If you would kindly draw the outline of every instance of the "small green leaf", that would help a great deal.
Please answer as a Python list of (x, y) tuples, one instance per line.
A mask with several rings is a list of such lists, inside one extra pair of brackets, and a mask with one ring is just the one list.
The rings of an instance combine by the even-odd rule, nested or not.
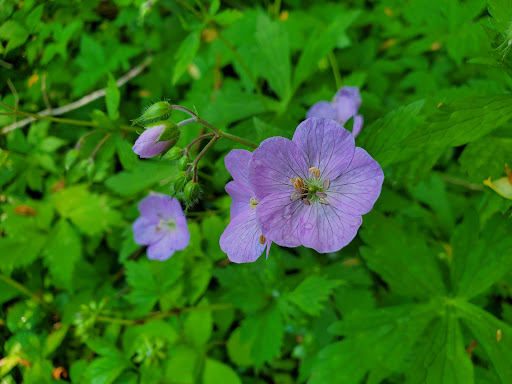
[[(199, 310), (186, 314), (183, 326), (185, 336), (190, 344), (200, 348), (204, 347), (210, 338), (213, 330), (213, 320), (211, 311), (203, 311)], [(207, 305), (208, 301), (202, 300), (202, 301), (197, 308), (199, 308), (203, 305)]]
[(341, 281), (329, 280), (321, 276), (317, 276), (313, 275), (308, 277), (299, 284), (296, 289), (286, 296), (287, 299), (296, 305), (307, 314), (315, 316), (319, 314), (323, 308), (322, 302), (326, 300), (336, 286), (340, 285)]
[(15, 20), (6, 20), (0, 27), (0, 39), (8, 41), (7, 45), (3, 54), (7, 54), (11, 50), (22, 45), (29, 38), (29, 33), (26, 28)]
[(172, 85), (176, 84), (187, 68), (192, 62), (195, 57), (200, 46), (200, 32), (198, 31), (190, 34), (183, 40), (176, 53), (175, 57), (177, 61), (175, 66), (173, 75), (172, 80)]
[(118, 109), (120, 101), (120, 92), (117, 86), (116, 81), (112, 74), (109, 72), (107, 86), (105, 90), (106, 94), (105, 98), (108, 115), (111, 119), (118, 119), (119, 115)]

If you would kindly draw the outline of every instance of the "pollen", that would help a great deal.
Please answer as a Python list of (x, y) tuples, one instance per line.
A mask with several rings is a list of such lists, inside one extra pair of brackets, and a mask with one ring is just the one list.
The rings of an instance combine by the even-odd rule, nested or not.
[(316, 178), (319, 178), (321, 173), (320, 169), (319, 169), (316, 167), (311, 167), (310, 169), (309, 167), (309, 172), (313, 174), (312, 175)]
[(254, 210), (257, 205), (258, 205), (258, 201), (253, 197), (251, 197), (250, 202), (250, 209), (253, 210)]
[(302, 192), (303, 188), (304, 188), (304, 184), (303, 180), (299, 177), (297, 177), (294, 182), (293, 184), (296, 191), (301, 192)]
[(261, 245), (265, 244), (266, 240), (266, 238), (262, 235), (261, 234), (259, 238), (259, 242)]

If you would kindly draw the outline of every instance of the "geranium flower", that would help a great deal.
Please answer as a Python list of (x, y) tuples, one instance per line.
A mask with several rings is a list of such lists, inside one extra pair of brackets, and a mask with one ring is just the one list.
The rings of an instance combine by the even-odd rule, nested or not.
[(138, 138), (135, 143), (132, 149), (138, 155), (142, 158), (149, 158), (154, 157), (164, 151), (170, 142), (171, 141), (163, 141), (157, 142), (157, 141), (166, 127), (165, 125), (158, 125), (145, 130)]
[(362, 216), (371, 210), (380, 193), (384, 177), (381, 167), (364, 149), (356, 148), (353, 135), (332, 119), (310, 118), (301, 123), (296, 130), (292, 141), (282, 137), (273, 137), (266, 140), (254, 151), (250, 165), (249, 181), (258, 202), (256, 214), (264, 236), (279, 245), (290, 247), (303, 245), (323, 253), (338, 251), (349, 243), (355, 236), (362, 222)]
[(225, 158), (225, 166), (232, 176), (234, 180), (228, 183), (225, 189), (232, 198), (231, 213), (231, 221), (221, 236), (220, 241), (220, 246), (223, 252), (225, 252), (230, 260), (237, 263), (252, 262), (258, 259), (267, 247), (267, 258), (270, 249), (271, 241), (267, 239), (263, 235), (261, 227), (257, 219), (258, 201), (256, 200), (254, 191), (248, 179), (249, 171), (249, 164), (253, 153), (245, 150), (233, 149)]
[(332, 102), (322, 101), (315, 103), (309, 110), (306, 115), (306, 118), (316, 117), (321, 118), (327, 118), (335, 120), (342, 126), (353, 116), (353, 125), (352, 134), (354, 138), (361, 132), (364, 120), (361, 115), (357, 114), (362, 102), (358, 87), (342, 87), (336, 94)]
[(140, 202), (138, 206), (141, 215), (134, 223), (132, 227), (135, 242), (140, 245), (147, 245), (147, 255), (149, 259), (164, 261), (171, 257), (175, 251), (182, 250), (188, 246), (190, 238), (185, 215), (178, 200), (167, 195), (156, 193), (152, 193)]

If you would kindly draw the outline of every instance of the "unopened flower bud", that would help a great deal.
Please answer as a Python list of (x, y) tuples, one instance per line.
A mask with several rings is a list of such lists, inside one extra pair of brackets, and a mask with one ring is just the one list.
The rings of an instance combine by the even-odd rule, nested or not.
[(190, 158), (184, 156), (179, 160), (178, 169), (181, 171), (187, 171), (191, 164)]
[(182, 148), (178, 147), (173, 147), (166, 153), (165, 157), (170, 160), (176, 160), (182, 157)]
[(173, 147), (179, 139), (180, 131), (178, 126), (174, 122), (168, 121), (160, 121), (147, 126), (145, 131), (138, 138), (133, 147), (134, 152), (142, 158), (147, 158), (154, 157), (163, 152)]
[(179, 173), (178, 174), (175, 179), (173, 185), (175, 194), (176, 193), (178, 193), (182, 191), (189, 180), (189, 176), (187, 175), (185, 171)]
[(157, 141), (157, 142), (174, 141), (174, 143), (176, 143), (180, 137), (181, 131), (177, 124), (172, 121), (161, 121), (163, 122), (154, 123), (150, 125), (153, 126), (164, 125), (165, 127)]
[(151, 121), (157, 119), (170, 115), (171, 111), (171, 105), (167, 102), (162, 101), (155, 103), (147, 108), (144, 112), (139, 118), (135, 120), (136, 123), (143, 122)]
[(198, 199), (200, 195), (201, 191), (201, 188), (198, 182), (191, 180), (186, 185), (184, 189), (184, 195), (186, 203), (190, 205), (194, 204)]

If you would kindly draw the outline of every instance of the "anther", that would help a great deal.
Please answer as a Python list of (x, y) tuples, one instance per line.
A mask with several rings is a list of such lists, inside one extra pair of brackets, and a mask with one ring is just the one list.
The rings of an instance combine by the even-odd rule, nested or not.
[(294, 178), (290, 178), (290, 181), (293, 185), (295, 183), (296, 179)]
[(259, 242), (261, 245), (265, 244), (266, 240), (266, 238), (262, 235), (260, 235)]
[(258, 205), (258, 201), (253, 197), (251, 197), (250, 202), (250, 209), (253, 210), (254, 210), (257, 205)]
[(309, 167), (309, 172), (312, 173), (315, 178), (319, 178), (320, 177), (320, 173), (321, 173), (319, 169), (316, 167), (311, 167), (310, 169)]
[(304, 184), (303, 180), (299, 177), (297, 179), (296, 177), (294, 184), (293, 184), (296, 191), (301, 192), (304, 186)]
[(301, 193), (297, 192), (293, 192), (290, 199), (291, 199), (292, 202), (294, 202), (300, 199), (302, 195)]
[(308, 206), (312, 204), (311, 203), (307, 198), (303, 198), (303, 200), (302, 200), (304, 204)]
[(316, 192), (316, 196), (320, 198), (326, 198), (327, 196), (327, 194), (322, 192)]
[(331, 204), (327, 201), (323, 199), (321, 199), (320, 198), (319, 203), (326, 205), (330, 205)]
[(326, 190), (330, 187), (330, 181), (329, 179), (325, 179), (323, 182), (323, 189)]

